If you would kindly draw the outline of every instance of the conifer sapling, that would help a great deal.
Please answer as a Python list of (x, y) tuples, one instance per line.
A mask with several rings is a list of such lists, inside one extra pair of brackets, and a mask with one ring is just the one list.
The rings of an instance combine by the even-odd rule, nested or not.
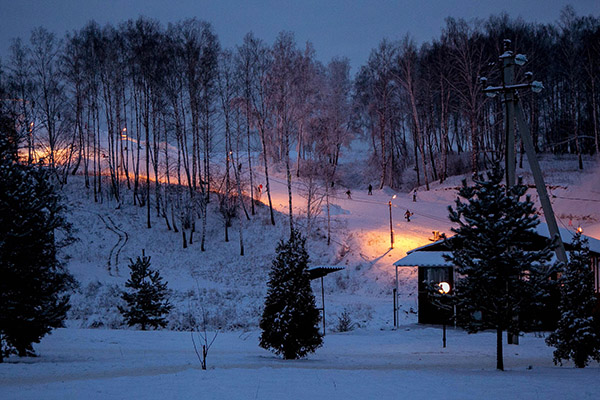
[(130, 326), (134, 326), (139, 324), (142, 330), (146, 330), (148, 327), (157, 328), (166, 326), (166, 316), (172, 308), (167, 297), (168, 295), (167, 282), (162, 283), (162, 278), (158, 271), (153, 271), (150, 267), (150, 257), (146, 257), (142, 251), (142, 257), (137, 257), (136, 261), (130, 260), (130, 277), (125, 286), (130, 290), (123, 292), (122, 297), (127, 302), (127, 307), (119, 307), (119, 310), (124, 317), (126, 322)]
[(556, 348), (553, 354), (554, 364), (562, 364), (563, 360), (572, 360), (577, 368), (584, 368), (592, 358), (600, 363), (600, 322), (597, 309), (598, 301), (594, 288), (593, 271), (590, 266), (590, 257), (586, 239), (581, 237), (581, 233), (577, 232), (572, 241), (573, 249), (570, 253), (569, 262), (559, 271), (561, 275), (558, 281), (561, 299), (559, 310), (560, 316), (556, 330), (546, 340), (547, 344)]
[(298, 231), (292, 230), (290, 239), (286, 242), (280, 241), (276, 249), (277, 253), (269, 276), (268, 293), (265, 302), (265, 306), (260, 325), (262, 332), (260, 339), (260, 346), (270, 350), (286, 359), (297, 359), (313, 352), (322, 345), (322, 338), (320, 334), (318, 325), (320, 317), (312, 290), (307, 269), (309, 257), (305, 247), (305, 240)]

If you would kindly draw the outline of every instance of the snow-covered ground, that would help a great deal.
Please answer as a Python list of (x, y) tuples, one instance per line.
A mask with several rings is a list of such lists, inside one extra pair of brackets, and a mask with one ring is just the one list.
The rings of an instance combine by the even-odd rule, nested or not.
[(208, 355), (208, 370), (202, 370), (194, 352), (189, 333), (162, 331), (95, 330), (61, 329), (44, 339), (37, 348), (41, 356), (36, 359), (14, 361), (0, 366), (0, 398), (5, 399), (223, 399), (450, 399), (596, 399), (600, 368), (575, 369), (570, 365), (556, 368), (551, 361), (551, 349), (544, 344), (543, 338), (526, 335), (519, 346), (509, 346), (505, 351), (506, 372), (495, 371), (495, 335), (491, 333), (468, 335), (461, 330), (448, 329), (448, 348), (441, 348), (441, 328), (407, 325), (396, 331), (363, 330), (326, 335), (324, 347), (303, 360), (285, 361), (258, 347), (258, 332), (228, 332), (218, 336)]
[[(312, 265), (340, 265), (346, 268), (325, 277), (327, 335), (324, 347), (303, 361), (283, 361), (258, 347), (258, 324), (266, 291), (266, 282), (277, 241), (290, 233), (287, 224), (287, 190), (283, 175), (275, 173), (271, 181), (277, 226), (270, 226), (267, 207), (260, 207), (252, 220), (242, 222), (246, 256), (239, 257), (238, 220), (229, 231), (230, 241), (225, 243), (223, 223), (216, 211), (216, 200), (211, 204), (205, 253), (200, 251), (198, 232), (192, 245), (183, 250), (180, 235), (168, 230), (162, 220), (153, 215), (153, 229), (146, 229), (145, 210), (127, 203), (118, 208), (109, 200), (95, 205), (90, 193), (84, 191), (79, 176), (66, 188), (77, 242), (65, 250), (67, 266), (81, 284), (73, 296), (67, 328), (58, 330), (34, 347), (41, 357), (33, 359), (12, 358), (0, 366), (0, 398), (207, 398), (222, 399), (337, 398), (472, 398), (577, 399), (594, 398), (600, 371), (597, 363), (583, 370), (552, 365), (552, 349), (545, 346), (543, 338), (526, 335), (519, 346), (505, 346), (506, 373), (495, 372), (495, 336), (489, 332), (470, 336), (459, 330), (449, 330), (449, 348), (441, 349), (441, 328), (416, 326), (416, 269), (403, 267), (400, 272), (400, 329), (392, 330), (392, 291), (395, 271), (392, 263), (404, 256), (408, 250), (431, 242), (432, 231), (451, 232), (446, 207), (453, 203), (462, 177), (452, 177), (442, 185), (432, 182), (430, 192), (418, 187), (417, 202), (413, 202), (412, 193), (393, 193), (388, 187), (368, 195), (366, 187), (351, 186), (352, 200), (345, 195), (347, 188), (338, 186), (332, 209), (333, 243), (327, 247), (322, 213), (307, 243)], [(143, 332), (125, 329), (116, 307), (128, 274), (127, 259), (141, 255), (142, 248), (169, 283), (175, 308), (169, 317), (169, 328), (187, 330), (201, 309), (206, 312), (210, 326), (223, 328), (208, 357), (209, 371), (200, 370), (188, 332)], [(586, 234), (600, 239), (600, 171), (596, 162), (588, 159), (585, 172), (577, 172), (575, 160), (550, 158), (541, 160), (560, 227), (574, 230), (581, 225)], [(299, 227), (306, 227), (304, 200), (300, 194), (302, 184), (294, 184), (294, 213)], [(357, 330), (344, 333), (335, 332), (341, 312), (348, 312)], [(390, 250), (390, 201), (395, 247)], [(526, 169), (519, 172), (528, 184), (534, 184)], [(409, 223), (403, 216), (407, 209), (414, 213)], [(356, 162), (356, 176), (363, 166)], [(264, 192), (261, 201), (268, 202)], [(259, 174), (258, 183), (265, 183)]]

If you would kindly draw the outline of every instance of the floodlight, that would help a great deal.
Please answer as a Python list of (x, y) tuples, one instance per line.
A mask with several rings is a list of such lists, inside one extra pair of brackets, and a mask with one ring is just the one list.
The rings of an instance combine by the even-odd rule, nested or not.
[(514, 59), (515, 63), (516, 64), (520, 66), (525, 64), (527, 62), (527, 58), (526, 55), (522, 54), (517, 54)]
[(492, 86), (489, 86), (485, 89), (484, 90), (485, 92), (487, 97), (493, 98), (496, 97), (497, 93), (494, 91)]
[(533, 81), (531, 84), (531, 90), (535, 93), (540, 93), (544, 88), (542, 82), (538, 81)]

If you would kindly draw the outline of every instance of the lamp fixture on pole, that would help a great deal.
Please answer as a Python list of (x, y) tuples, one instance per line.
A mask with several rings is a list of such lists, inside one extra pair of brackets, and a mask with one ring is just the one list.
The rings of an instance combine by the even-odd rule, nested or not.
[(394, 245), (393, 222), (392, 224), (392, 200), (396, 198), (398, 196), (394, 195), (391, 198), (388, 203), (389, 207), (390, 230), (390, 244), (391, 242), (390, 248), (393, 249)]
[[(449, 283), (447, 282), (440, 282), (438, 285), (439, 289), (437, 290), (443, 295), (447, 295), (450, 291), (451, 288)], [(444, 316), (443, 321), (443, 339), (442, 337), (443, 343), (443, 348), (446, 348), (446, 319)]]

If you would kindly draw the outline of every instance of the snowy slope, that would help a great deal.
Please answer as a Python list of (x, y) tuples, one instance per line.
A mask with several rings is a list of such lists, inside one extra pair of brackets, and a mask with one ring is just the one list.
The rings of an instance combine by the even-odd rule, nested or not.
[(584, 400), (597, 398), (598, 367), (589, 367), (582, 370), (571, 367), (554, 367), (551, 362), (551, 349), (545, 346), (542, 338), (526, 335), (519, 346), (511, 346), (505, 350), (506, 372), (495, 371), (495, 335), (491, 333), (468, 335), (460, 330), (448, 329), (448, 348), (441, 348), (441, 329), (409, 325), (397, 331), (362, 330), (326, 336), (323, 348), (303, 360), (285, 361), (258, 347), (258, 333), (224, 333), (218, 336), (208, 355), (208, 371), (202, 371), (193, 351), (188, 332), (59, 329), (38, 346), (41, 356), (27, 362), (0, 364), (0, 396), (3, 400), (50, 399), (282, 399), (429, 399), (434, 398), (479, 400), (483, 398), (504, 399)]
[[(210, 313), (212, 323), (225, 329), (251, 329), (256, 327), (266, 289), (266, 283), (277, 240), (287, 237), (288, 205), (287, 187), (283, 175), (275, 173), (271, 178), (272, 201), (276, 211), (277, 226), (270, 225), (267, 206), (261, 207), (251, 221), (244, 221), (243, 231), (246, 256), (239, 257), (238, 219), (229, 231), (230, 241), (224, 242), (223, 220), (218, 216), (216, 198), (210, 205), (206, 252), (199, 250), (199, 231), (195, 236), (195, 243), (186, 249), (182, 248), (181, 235), (167, 230), (164, 222), (153, 214), (153, 229), (146, 229), (145, 210), (127, 203), (117, 210), (115, 204), (106, 200), (101, 204), (94, 204), (90, 192), (83, 190), (80, 178), (76, 177), (67, 188), (72, 210), (71, 220), (76, 230), (79, 241), (66, 250), (69, 268), (81, 284), (80, 290), (73, 298), (70, 327), (121, 327), (122, 321), (115, 307), (120, 301), (117, 294), (127, 278), (127, 260), (140, 255), (142, 250), (152, 257), (152, 267), (159, 269), (173, 291), (172, 299), (177, 308), (170, 317), (170, 329), (187, 329), (189, 320), (199, 303)], [(340, 265), (346, 268), (325, 278), (327, 301), (326, 315), (329, 329), (334, 329), (339, 315), (345, 308), (357, 324), (378, 328), (389, 327), (392, 319), (390, 308), (394, 274), (393, 262), (405, 256), (407, 251), (429, 243), (433, 231), (450, 233), (450, 223), (447, 217), (447, 206), (453, 203), (462, 177), (452, 177), (443, 184), (432, 183), (430, 192), (418, 187), (416, 203), (411, 193), (396, 193), (387, 188), (368, 194), (366, 188), (350, 187), (352, 199), (346, 198), (346, 187), (337, 187), (332, 201), (333, 239), (331, 246), (326, 246), (324, 212), (319, 217), (319, 224), (307, 242), (312, 265)], [(594, 160), (586, 162), (586, 170), (579, 172), (573, 159), (543, 159), (542, 164), (560, 227), (573, 230), (582, 225), (585, 234), (600, 238), (600, 173)], [(416, 270), (404, 267), (400, 272), (400, 299), (401, 313), (408, 322), (413, 322), (416, 308)], [(302, 183), (294, 180), (293, 200), (295, 220), (301, 230), (305, 227), (306, 200), (301, 196)], [(392, 201), (392, 221), (394, 233), (394, 248), (390, 250), (390, 212), (388, 201)], [(517, 172), (533, 187), (533, 180), (525, 168)], [(403, 216), (408, 209), (413, 214), (409, 223)], [(254, 181), (265, 183), (264, 176), (258, 174)], [(529, 192), (536, 201), (538, 193), (532, 188)], [(118, 266), (114, 257), (120, 248)], [(264, 193), (260, 201), (267, 204), (267, 197)], [(352, 167), (360, 172), (361, 162)], [(110, 257), (110, 272), (107, 265)]]
[[(446, 207), (454, 201), (462, 177), (452, 177), (442, 185), (433, 182), (430, 192), (418, 187), (417, 202), (413, 202), (411, 193), (393, 193), (388, 187), (369, 196), (365, 187), (351, 186), (352, 200), (345, 196), (346, 187), (338, 187), (333, 209), (333, 245), (327, 246), (322, 222), (307, 241), (312, 265), (341, 265), (346, 268), (325, 278), (327, 330), (324, 347), (304, 360), (285, 362), (258, 347), (257, 325), (266, 291), (266, 282), (277, 241), (287, 236), (287, 190), (283, 175), (277, 174), (271, 180), (277, 225), (270, 226), (267, 207), (261, 207), (252, 221), (244, 222), (245, 257), (239, 257), (237, 223), (230, 230), (230, 242), (224, 242), (223, 222), (217, 215), (215, 200), (210, 207), (206, 253), (199, 250), (199, 233), (193, 245), (183, 250), (180, 235), (167, 230), (164, 222), (153, 215), (153, 229), (146, 229), (145, 210), (127, 203), (118, 208), (109, 200), (97, 205), (76, 176), (66, 189), (72, 211), (71, 218), (78, 241), (64, 251), (67, 265), (81, 285), (73, 297), (68, 328), (58, 330), (35, 347), (41, 356), (36, 359), (12, 358), (0, 367), (0, 399), (74, 398), (188, 398), (227, 399), (330, 398), (334, 399), (399, 398), (423, 399), (438, 396), (450, 399), (479, 399), (485, 396), (500, 399), (595, 399), (599, 366), (576, 370), (569, 364), (561, 368), (552, 365), (552, 351), (539, 336), (526, 334), (519, 347), (505, 347), (506, 374), (495, 372), (495, 336), (489, 332), (473, 335), (450, 329), (448, 349), (441, 349), (441, 328), (416, 326), (416, 271), (411, 268), (400, 269), (400, 329), (392, 330), (393, 262), (405, 256), (407, 251), (428, 243), (433, 231), (450, 232)], [(176, 308), (171, 314), (168, 327), (185, 331), (204, 309), (211, 329), (222, 329), (208, 358), (209, 371), (200, 371), (188, 332), (82, 329), (87, 327), (124, 328), (116, 308), (127, 274), (127, 258), (140, 256), (142, 248), (169, 283)], [(579, 172), (573, 159), (543, 159), (542, 164), (560, 226), (573, 231), (580, 224), (585, 233), (600, 239), (600, 172), (594, 160), (587, 160), (585, 171)], [(348, 333), (335, 333), (338, 315), (346, 309), (358, 329)], [(305, 204), (295, 183), (294, 190), (295, 217), (300, 227), (305, 226)], [(392, 204), (394, 248), (390, 249), (389, 200)], [(527, 183), (534, 184), (527, 170), (519, 170)], [(362, 165), (345, 166), (359, 176)], [(414, 213), (409, 223), (402, 217), (407, 209)], [(117, 265), (114, 252), (123, 244)], [(312, 287), (320, 293), (319, 281)], [(534, 188), (529, 193), (536, 199)]]

